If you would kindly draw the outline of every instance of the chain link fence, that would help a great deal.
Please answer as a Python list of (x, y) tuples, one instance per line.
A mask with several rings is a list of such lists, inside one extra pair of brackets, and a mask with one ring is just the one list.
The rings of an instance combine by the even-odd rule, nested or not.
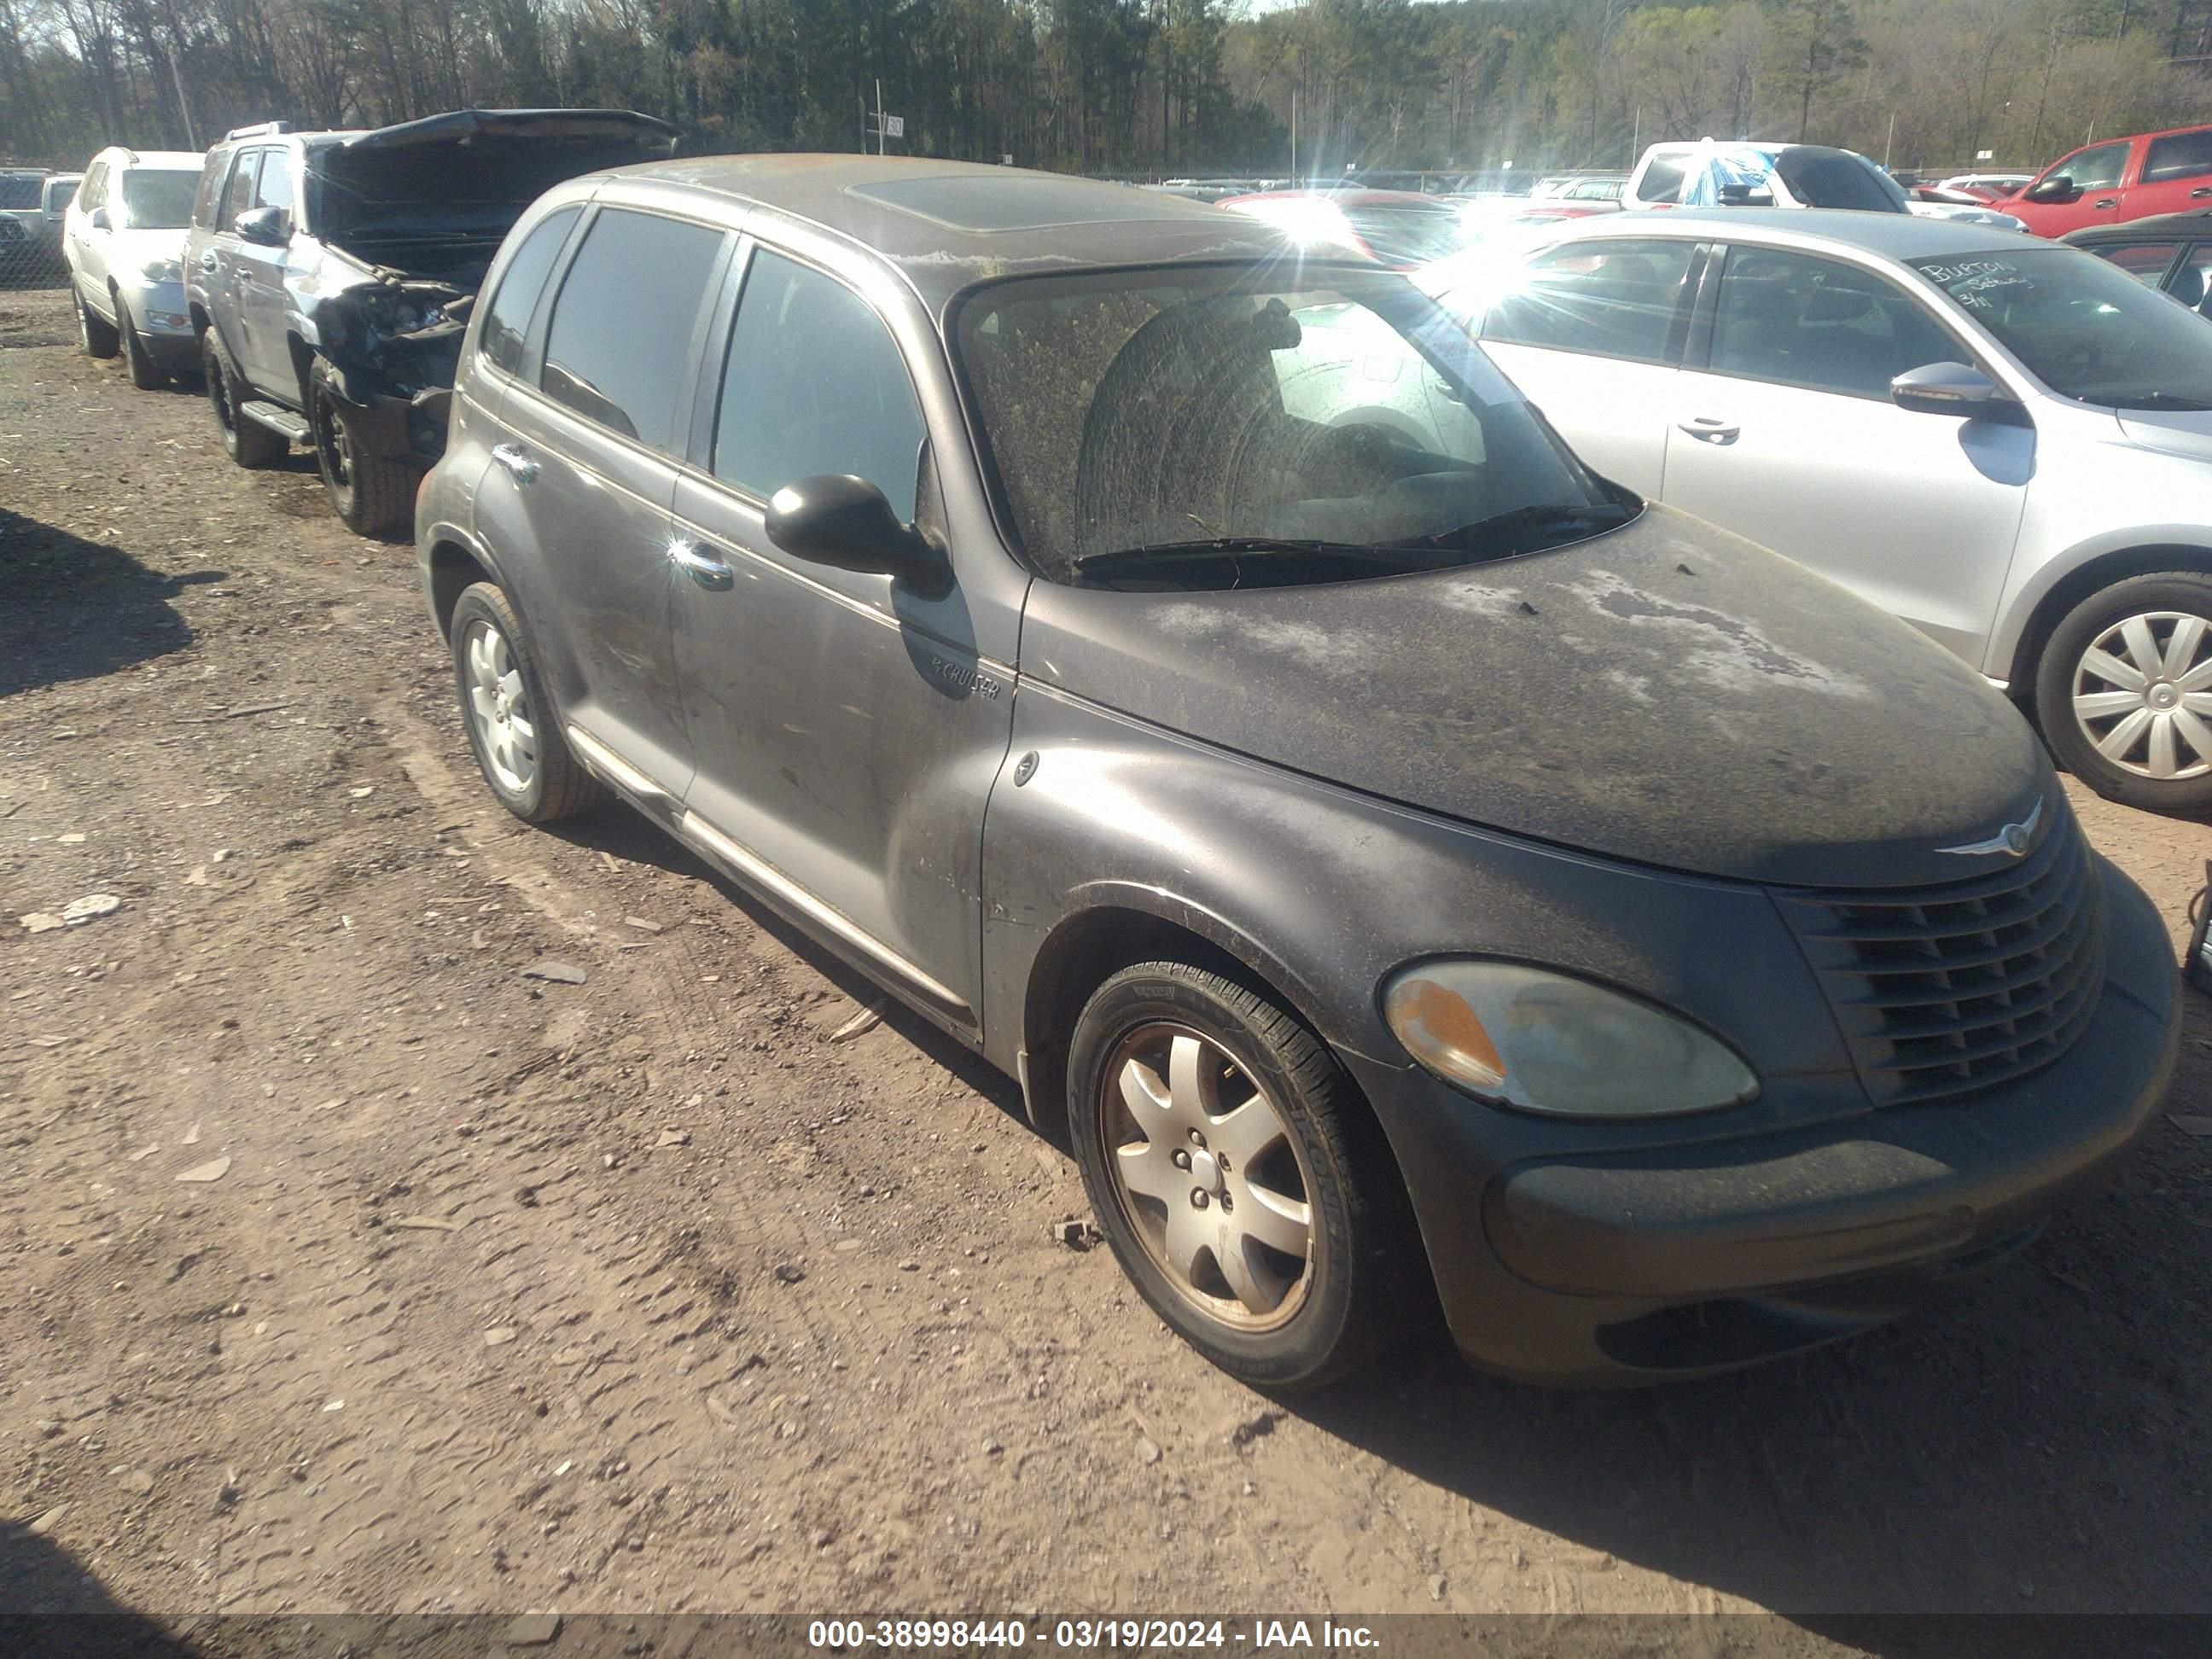
[(33, 168), (0, 167), (0, 290), (58, 288), (67, 283), (61, 240), (62, 216), (74, 188), (74, 175), (51, 174)]

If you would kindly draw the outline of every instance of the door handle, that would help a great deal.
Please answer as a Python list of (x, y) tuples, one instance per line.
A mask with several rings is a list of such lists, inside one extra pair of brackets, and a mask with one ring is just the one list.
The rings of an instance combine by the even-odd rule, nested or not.
[(1695, 417), (1689, 421), (1677, 423), (1679, 429), (1693, 437), (1717, 445), (1726, 445), (1733, 442), (1740, 436), (1741, 427), (1713, 417)]
[(2212, 197), (2212, 186), (2197, 188), (2189, 192), (2190, 199), (2201, 199)]
[(512, 443), (501, 443), (494, 447), (490, 452), (492, 459), (514, 476), (519, 483), (527, 483), (537, 477), (538, 470), (538, 463), (520, 446)]
[(670, 544), (670, 556), (673, 562), (689, 573), (699, 586), (710, 591), (728, 591), (734, 586), (734, 572), (729, 564), (698, 544), (678, 538)]
[(2093, 203), (2093, 208), (2099, 210), (2112, 208), (2118, 204), (2119, 198), (2115, 196), (2099, 198)]

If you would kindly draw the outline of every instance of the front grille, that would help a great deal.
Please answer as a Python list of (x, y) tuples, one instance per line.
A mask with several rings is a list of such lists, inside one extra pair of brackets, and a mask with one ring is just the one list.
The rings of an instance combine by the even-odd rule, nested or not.
[(2036, 852), (2017, 866), (1966, 882), (1897, 892), (1777, 890), (1774, 895), (1820, 979), (1867, 1091), (1878, 1105), (1902, 1104), (1962, 1095), (2024, 1075), (2061, 1057), (2077, 1039), (2094, 1013), (2103, 975), (2104, 938), (2097, 883), (2085, 842), (2076, 827), (2062, 819)]

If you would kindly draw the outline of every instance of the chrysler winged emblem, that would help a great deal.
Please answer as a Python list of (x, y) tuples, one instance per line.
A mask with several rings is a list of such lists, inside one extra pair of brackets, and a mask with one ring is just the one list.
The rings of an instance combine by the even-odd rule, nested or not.
[(1936, 849), (1939, 853), (1966, 856), (1998, 855), (2016, 858), (2025, 856), (2031, 846), (2045, 802), (2040, 798), (2023, 821), (2004, 825), (1996, 836), (1984, 841)]

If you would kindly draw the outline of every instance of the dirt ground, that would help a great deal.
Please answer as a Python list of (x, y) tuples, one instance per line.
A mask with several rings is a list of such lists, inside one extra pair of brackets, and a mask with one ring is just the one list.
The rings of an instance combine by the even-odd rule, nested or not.
[[(257, 475), (227, 463), (197, 395), (133, 392), (118, 366), (81, 358), (59, 295), (0, 295), (0, 1612), (112, 1604), (152, 1612), (598, 1610), (1782, 1612), (1817, 1646), (1825, 1616), (1858, 1611), (2212, 1610), (2212, 1142), (2162, 1121), (2118, 1183), (1963, 1300), (1833, 1351), (1713, 1382), (1613, 1395), (1548, 1395), (1480, 1378), (1437, 1345), (1376, 1380), (1278, 1403), (1230, 1382), (1174, 1340), (1126, 1287), (1108, 1253), (1054, 1243), (1048, 1224), (1084, 1211), (1066, 1152), (1024, 1127), (1015, 1088), (901, 1012), (840, 1041), (872, 990), (621, 810), (550, 834), (517, 826), (476, 779), (406, 547), (356, 541), (331, 520), (309, 465)], [(2212, 834), (2075, 793), (2093, 836), (2180, 926)], [(2212, 1113), (2212, 1000), (2193, 995), (2173, 1111)], [(33, 933), (15, 920), (104, 893), (120, 905), (84, 924)], [(547, 958), (583, 970), (581, 984), (528, 977)]]

